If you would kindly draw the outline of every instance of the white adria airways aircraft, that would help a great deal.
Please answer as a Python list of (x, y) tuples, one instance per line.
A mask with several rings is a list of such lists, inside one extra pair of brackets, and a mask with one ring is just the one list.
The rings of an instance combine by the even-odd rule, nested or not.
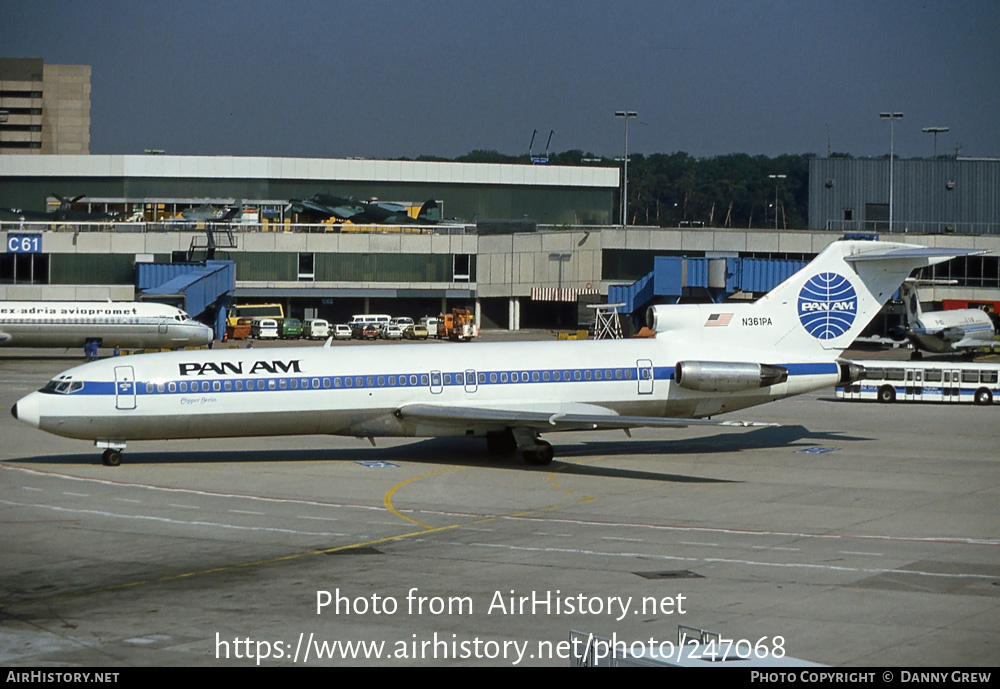
[(105, 348), (179, 348), (205, 345), (213, 341), (214, 334), (211, 328), (190, 318), (186, 312), (172, 306), (150, 302), (62, 302), (40, 301), (0, 301), (0, 345), (19, 347), (81, 347), (92, 341)]
[(400, 345), (391, 349), (366, 347), (180, 351), (107, 359), (71, 368), (16, 403), (11, 412), (18, 420), (56, 435), (95, 441), (107, 465), (118, 465), (127, 442), (140, 440), (314, 434), (384, 437), (480, 436), (498, 453), (519, 450), (528, 463), (548, 464), (555, 454), (542, 432), (726, 424), (708, 417), (857, 379), (863, 370), (838, 358), (913, 269), (971, 252), (873, 241), (837, 241), (828, 246), (812, 263), (754, 303), (653, 306), (646, 316), (656, 338), (573, 342), (474, 343), (467, 345)]

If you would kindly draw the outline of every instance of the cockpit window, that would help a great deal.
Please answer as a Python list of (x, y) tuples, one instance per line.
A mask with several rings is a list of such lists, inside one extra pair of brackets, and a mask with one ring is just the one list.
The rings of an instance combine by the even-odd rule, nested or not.
[(69, 378), (50, 380), (39, 392), (50, 394), (71, 394), (83, 389), (84, 385), (83, 381), (73, 381)]

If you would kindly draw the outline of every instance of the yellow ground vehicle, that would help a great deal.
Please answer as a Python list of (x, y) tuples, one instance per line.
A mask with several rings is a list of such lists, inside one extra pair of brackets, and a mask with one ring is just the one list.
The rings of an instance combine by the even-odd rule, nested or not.
[(227, 326), (237, 326), (240, 318), (247, 318), (251, 319), (260, 318), (271, 318), (280, 321), (284, 319), (284, 312), (281, 304), (273, 303), (269, 304), (246, 304), (236, 305), (232, 307), (227, 315)]

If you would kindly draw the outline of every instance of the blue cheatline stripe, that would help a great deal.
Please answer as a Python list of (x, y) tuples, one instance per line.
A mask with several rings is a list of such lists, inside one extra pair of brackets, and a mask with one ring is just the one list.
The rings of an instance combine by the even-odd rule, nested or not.
[(840, 372), (837, 363), (828, 362), (826, 363), (811, 363), (789, 364), (779, 364), (789, 371), (789, 375), (822, 375)]
[[(501, 370), (476, 371), (476, 380), (465, 383), (465, 371), (452, 371), (409, 373), (321, 376), (309, 375), (251, 378), (246, 377), (194, 379), (188, 378), (156, 382), (137, 381), (135, 385), (137, 395), (153, 395), (218, 394), (250, 392), (374, 389), (397, 389), (439, 387), (445, 388), (513, 385), (593, 383), (636, 383), (639, 375), (637, 366), (624, 367)], [(792, 375), (798, 376), (834, 374), (839, 371), (836, 363), (803, 363), (799, 364), (781, 364)], [(68, 394), (105, 395), (116, 395), (119, 391), (114, 381), (85, 382), (83, 389)], [(653, 379), (661, 381), (673, 380), (675, 366), (653, 367)]]

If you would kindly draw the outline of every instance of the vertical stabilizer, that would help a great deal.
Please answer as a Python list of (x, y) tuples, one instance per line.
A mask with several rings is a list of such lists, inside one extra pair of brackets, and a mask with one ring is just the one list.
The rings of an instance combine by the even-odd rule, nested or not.
[(918, 291), (916, 285), (916, 281), (912, 279), (907, 279), (903, 283), (900, 289), (900, 298), (904, 304), (906, 315), (905, 323), (909, 327), (922, 318), (923, 313), (920, 305)]
[(860, 334), (913, 270), (948, 260), (956, 256), (980, 252), (960, 249), (935, 249), (891, 242), (843, 240), (832, 243), (808, 265), (755, 303), (751, 309), (757, 318), (767, 318), (775, 324), (780, 336), (770, 345), (793, 349), (802, 355), (839, 353), (848, 347)]

